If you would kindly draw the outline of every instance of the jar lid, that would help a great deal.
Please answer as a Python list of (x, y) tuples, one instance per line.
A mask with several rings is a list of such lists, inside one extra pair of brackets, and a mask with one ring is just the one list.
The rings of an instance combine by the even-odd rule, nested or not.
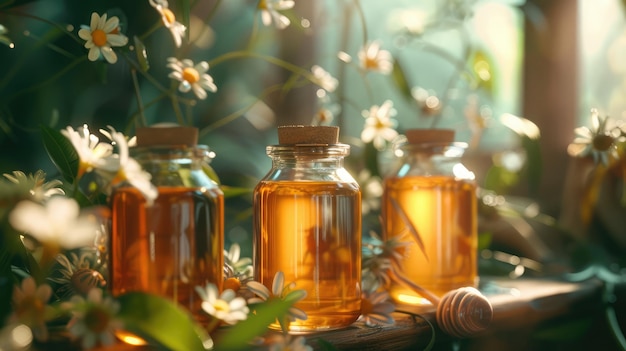
[(409, 144), (434, 143), (451, 143), (454, 141), (455, 133), (454, 129), (410, 129), (405, 131), (406, 137)]
[(284, 145), (311, 144), (337, 144), (339, 137), (339, 127), (335, 126), (315, 126), (293, 125), (278, 126), (278, 136), (279, 144)]
[(194, 127), (178, 126), (169, 126), (171, 125), (162, 126), (156, 125), (151, 127), (141, 127), (136, 129), (137, 146), (171, 146), (176, 145), (180, 146), (195, 147), (198, 141), (198, 128)]

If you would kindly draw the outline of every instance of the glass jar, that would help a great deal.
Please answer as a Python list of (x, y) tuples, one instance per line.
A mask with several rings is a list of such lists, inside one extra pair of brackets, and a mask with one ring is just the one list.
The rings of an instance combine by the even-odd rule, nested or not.
[[(449, 291), (460, 287), (477, 286), (477, 203), (475, 177), (462, 163), (462, 157), (468, 144), (454, 142), (454, 130), (411, 129), (406, 132), (406, 140), (393, 145), (399, 161), (397, 168), (384, 178), (382, 213), (385, 239), (394, 239), (406, 244), (399, 266), (400, 273), (414, 283), (440, 297)], [(393, 282), (389, 293), (397, 303), (418, 304), (429, 304), (427, 300), (406, 286)]]
[[(297, 320), (289, 323), (289, 332), (308, 332), (334, 329), (349, 326), (359, 317), (361, 309), (361, 191), (356, 181), (343, 166), (344, 159), (349, 153), (349, 145), (337, 143), (338, 127), (301, 127), (279, 127), (279, 145), (268, 146), (266, 150), (272, 161), (272, 168), (254, 189), (254, 258), (256, 279), (271, 290), (273, 279), (278, 270), (284, 273), (285, 284), (295, 283), (294, 289), (304, 289), (308, 296), (294, 305), (308, 314), (307, 320)], [(334, 131), (334, 137), (315, 139), (316, 132)], [(280, 330), (280, 324), (274, 323), (271, 328)], [(295, 138), (290, 140), (285, 134), (291, 134)]]
[(137, 189), (127, 186), (115, 189), (112, 196), (112, 227), (110, 245), (110, 289), (115, 296), (132, 290), (156, 294), (170, 299), (187, 309), (202, 323), (207, 322), (207, 316), (201, 309), (201, 300), (194, 287), (214, 283), (222, 290), (224, 257), (223, 251), (224, 209), (223, 194), (218, 185), (208, 177), (203, 168), (211, 158), (207, 146), (196, 145), (197, 129), (181, 127), (167, 128), (146, 128), (137, 130), (137, 146), (133, 151), (133, 156), (152, 177), (151, 181), (158, 188), (158, 196), (150, 206)]

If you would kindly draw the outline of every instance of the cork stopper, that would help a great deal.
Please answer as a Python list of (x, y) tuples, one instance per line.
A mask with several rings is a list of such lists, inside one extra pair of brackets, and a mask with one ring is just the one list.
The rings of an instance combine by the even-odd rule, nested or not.
[(335, 126), (314, 126), (292, 125), (287, 126), (278, 126), (278, 136), (279, 144), (284, 145), (309, 144), (337, 144), (339, 137), (339, 127)]
[(455, 131), (451, 129), (410, 129), (405, 132), (407, 139), (410, 144), (429, 143), (453, 143), (455, 135)]
[(198, 139), (198, 129), (195, 127), (175, 126), (171, 126), (158, 126), (137, 128), (136, 132), (137, 142), (137, 146), (158, 146), (175, 145), (193, 147), (197, 145)]

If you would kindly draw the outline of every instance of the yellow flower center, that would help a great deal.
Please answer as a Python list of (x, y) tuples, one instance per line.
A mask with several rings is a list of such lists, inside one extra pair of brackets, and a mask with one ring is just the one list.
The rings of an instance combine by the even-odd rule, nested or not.
[(374, 127), (378, 130), (381, 130), (386, 128), (388, 126), (379, 118), (377, 118), (376, 121), (376, 126)]
[(216, 309), (216, 312), (228, 312), (230, 309), (229, 305), (226, 301), (217, 299), (214, 304), (214, 308)]
[(364, 65), (366, 69), (375, 69), (379, 67), (377, 60), (374, 58), (367, 57), (364, 61)]
[(230, 289), (236, 292), (240, 289), (241, 285), (241, 284), (238, 278), (232, 277), (227, 279), (224, 282), (224, 289)]
[(592, 142), (593, 144), (594, 149), (598, 150), (599, 151), (605, 151), (609, 149), (613, 144), (614, 140), (611, 136), (603, 134), (594, 137)]
[(100, 333), (105, 331), (110, 323), (111, 317), (108, 312), (99, 306), (94, 306), (88, 310), (84, 317), (84, 323), (88, 330), (94, 333)]
[(92, 31), (92, 39), (95, 45), (99, 47), (104, 46), (107, 42), (107, 37), (106, 33), (102, 30), (101, 29), (97, 29)]
[(183, 80), (187, 81), (188, 83), (193, 84), (199, 81), (200, 77), (199, 73), (196, 69), (191, 67), (188, 67), (183, 69), (182, 76)]
[(260, 0), (258, 6), (258, 8), (262, 10), (266, 10), (267, 9), (267, 5), (265, 0)]
[(169, 9), (167, 8), (163, 8), (161, 11), (163, 18), (164, 23), (167, 27), (168, 26), (175, 22), (176, 18), (174, 13)]

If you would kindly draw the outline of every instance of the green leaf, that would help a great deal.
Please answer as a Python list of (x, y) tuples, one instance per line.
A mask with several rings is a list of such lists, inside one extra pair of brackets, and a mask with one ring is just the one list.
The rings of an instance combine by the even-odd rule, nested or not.
[[(182, 0), (182, 23), (186, 28), (190, 28), (190, 15), (191, 9), (190, 0)], [(189, 30), (187, 30), (186, 32), (185, 30), (186, 39), (189, 40)]]
[(487, 172), (485, 178), (485, 188), (493, 191), (500, 194), (506, 194), (508, 190), (519, 182), (519, 176), (517, 172), (512, 172), (501, 166), (491, 166)]
[(484, 232), (486, 233), (479, 233), (478, 238), (478, 243), (477, 247), (479, 252), (490, 247), (493, 239), (493, 234), (489, 232)]
[(406, 78), (406, 74), (397, 58), (394, 62), (392, 76), (393, 80), (396, 86), (403, 96), (409, 100), (413, 99), (411, 92), (411, 88)]
[(137, 60), (139, 64), (141, 69), (144, 73), (148, 71), (150, 67), (147, 55), (147, 51), (145, 46), (141, 40), (136, 36), (133, 37), (133, 38)]
[(42, 124), (40, 127), (45, 148), (51, 160), (60, 172), (64, 179), (71, 183), (75, 181), (77, 176), (79, 164), (79, 157), (74, 147), (68, 139), (58, 131)]
[(208, 164), (208, 163), (204, 162), (202, 164), (202, 169), (204, 172), (208, 177), (219, 185), (221, 184), (219, 177), (212, 167)]
[(494, 66), (487, 53), (481, 50), (476, 50), (470, 59), (470, 65), (473, 75), (477, 81), (477, 87), (484, 90), (492, 97), (494, 90)]
[(158, 343), (162, 347), (172, 350), (204, 350), (203, 341), (209, 337), (198, 324), (194, 322), (190, 314), (179, 307), (170, 300), (155, 295), (139, 292), (132, 292), (121, 295), (117, 299), (121, 305), (119, 316), (123, 320), (125, 329), (149, 341)]
[(292, 304), (290, 302), (277, 299), (274, 299), (269, 301), (251, 306), (251, 309), (254, 309), (254, 313), (250, 313), (248, 317), (245, 321), (240, 322), (231, 328), (225, 333), (221, 335), (215, 341), (215, 350), (244, 350), (250, 348), (250, 342), (256, 337), (265, 334), (269, 325), (277, 320), (282, 318), (288, 311)]
[(246, 194), (250, 194), (254, 191), (251, 188), (237, 187), (226, 186), (222, 185), (220, 187), (224, 194), (225, 199), (226, 198), (230, 198)]

